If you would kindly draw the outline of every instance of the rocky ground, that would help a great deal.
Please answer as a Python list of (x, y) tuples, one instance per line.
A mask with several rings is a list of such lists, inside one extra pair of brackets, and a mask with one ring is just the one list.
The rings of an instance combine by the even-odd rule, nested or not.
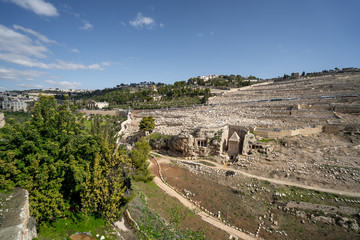
[[(296, 79), (277, 82), (268, 82), (239, 89), (223, 90), (214, 90), (215, 96), (210, 99), (209, 104), (202, 107), (135, 111), (131, 114), (133, 119), (130, 130), (136, 131), (140, 118), (152, 114), (156, 120), (156, 127), (155, 131), (164, 134), (175, 135), (198, 128), (209, 128), (230, 125), (236, 125), (249, 128), (254, 127), (264, 129), (296, 129), (315, 126), (342, 126), (342, 130), (305, 136), (299, 135), (265, 140), (275, 149), (270, 154), (254, 154), (240, 157), (238, 162), (232, 165), (233, 168), (244, 170), (255, 175), (287, 180), (312, 185), (358, 192), (360, 188), (360, 116), (360, 97), (350, 98), (349, 96), (360, 96), (360, 73), (347, 73), (304, 79)], [(265, 138), (257, 134), (258, 139)], [(332, 98), (324, 98), (325, 95)]]
[(261, 239), (357, 239), (359, 228), (359, 199), (340, 196), (276, 184), (245, 177), (230, 170), (231, 168), (221, 170), (197, 164), (201, 162), (188, 163), (190, 161), (172, 160), (171, 164), (160, 157), (156, 157), (160, 161), (162, 176), (167, 182), (181, 192), (216, 216), (220, 213), (222, 219), (226, 220), (233, 226), (238, 228), (247, 233), (257, 233)]
[(295, 136), (269, 142), (274, 148), (273, 152), (269, 154), (261, 154), (244, 156), (240, 157), (239, 161), (231, 165), (236, 169), (244, 170), (255, 175), (302, 183), (302, 184), (356, 192), (360, 192), (360, 149), (359, 151), (360, 138), (355, 136), (337, 135), (332, 134), (318, 133), (320, 134), (305, 136)]

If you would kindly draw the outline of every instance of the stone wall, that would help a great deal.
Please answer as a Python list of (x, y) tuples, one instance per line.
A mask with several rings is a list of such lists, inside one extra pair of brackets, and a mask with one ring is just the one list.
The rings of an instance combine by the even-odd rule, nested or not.
[(2, 128), (5, 124), (5, 118), (3, 113), (0, 113), (0, 128)]
[(308, 135), (315, 134), (323, 132), (324, 127), (322, 126), (316, 126), (314, 127), (308, 127), (296, 129), (270, 129), (260, 128), (256, 128), (254, 132), (257, 135), (268, 138), (282, 138), (291, 136), (302, 135)]
[(113, 110), (90, 110), (82, 109), (78, 111), (86, 115), (97, 114), (105, 116), (116, 116), (127, 117), (128, 113), (128, 111), (123, 109)]
[(30, 240), (37, 237), (36, 226), (35, 220), (30, 216), (29, 203), (29, 195), (28, 191), (21, 188), (15, 188), (11, 194), (0, 193), (0, 240)]
[(360, 112), (360, 105), (335, 105), (334, 107), (334, 111), (340, 113), (355, 114), (359, 114)]

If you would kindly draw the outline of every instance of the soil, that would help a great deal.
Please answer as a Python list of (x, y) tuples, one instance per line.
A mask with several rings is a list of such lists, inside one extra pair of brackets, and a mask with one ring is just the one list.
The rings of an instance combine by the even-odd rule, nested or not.
[[(162, 163), (161, 166), (163, 176), (169, 184), (181, 191), (190, 193), (192, 199), (198, 202), (207, 209), (214, 213), (220, 211), (223, 218), (227, 218), (230, 223), (242, 229), (255, 233), (261, 221), (265, 229), (260, 230), (259, 236), (265, 239), (320, 239), (325, 237), (328, 239), (340, 239), (338, 238), (353, 239), (359, 237), (360, 235), (353, 231), (350, 231), (335, 225), (328, 225), (324, 223), (313, 223), (307, 220), (300, 224), (301, 219), (277, 209), (277, 206), (273, 204), (274, 200), (273, 193), (275, 187), (271, 184), (258, 181), (239, 176), (232, 177), (228, 176), (217, 177), (210, 174), (200, 174), (175, 164), (170, 164)], [(288, 235), (283, 235), (283, 231)], [(231, 187), (235, 185), (237, 188)], [(270, 192), (265, 191), (270, 189)], [(250, 185), (252, 187), (245, 187)]]
[[(191, 132), (198, 128), (215, 128), (232, 125), (248, 128), (289, 130), (317, 126), (342, 129), (309, 135), (285, 136), (274, 139), (268, 139), (264, 136), (256, 135), (257, 140), (263, 139), (274, 151), (267, 153), (254, 153), (239, 156), (238, 161), (230, 163), (229, 166), (222, 165), (224, 159), (211, 163), (217, 166), (211, 170), (202, 167), (174, 162), (169, 158), (159, 158), (163, 177), (181, 192), (186, 193), (194, 200), (213, 213), (220, 211), (222, 218), (227, 218), (230, 223), (255, 234), (261, 224), (259, 236), (266, 239), (359, 239), (359, 233), (351, 229), (295, 216), (296, 209), (288, 210), (285, 204), (292, 201), (303, 207), (302, 202), (315, 206), (325, 205), (340, 207), (348, 207), (360, 211), (360, 95), (360, 73), (346, 73), (310, 78), (302, 78), (250, 86), (245, 88), (217, 91), (215, 96), (210, 98), (209, 105), (178, 109), (162, 109), (134, 111), (132, 116), (133, 120), (130, 130), (137, 131), (138, 121), (144, 116), (153, 115), (156, 120), (155, 132), (171, 135), (177, 135)], [(322, 216), (326, 214), (316, 210), (306, 210), (308, 215)], [(339, 213), (360, 222), (359, 216), (352, 213), (347, 216), (343, 213)], [(158, 175), (156, 165), (151, 167), (154, 174)], [(192, 162), (206, 161), (195, 157)], [(281, 99), (281, 101), (269, 101), (272, 99)], [(329, 95), (332, 99), (322, 98)], [(285, 206), (280, 206), (281, 201)]]

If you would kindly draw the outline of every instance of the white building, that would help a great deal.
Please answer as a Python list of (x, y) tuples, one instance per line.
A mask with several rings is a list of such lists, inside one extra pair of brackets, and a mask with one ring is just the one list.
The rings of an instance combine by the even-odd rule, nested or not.
[(96, 106), (100, 109), (105, 108), (103, 107), (108, 107), (109, 105), (109, 103), (107, 102), (96, 102)]
[(90, 100), (88, 103), (88, 107), (91, 109), (97, 107), (100, 109), (105, 108), (103, 107), (108, 107), (109, 105), (109, 103), (107, 102), (97, 102), (93, 100)]
[(9, 98), (5, 97), (3, 102), (2, 103), (2, 108), (3, 110), (16, 111), (22, 111), (26, 112), (27, 110), (27, 103), (19, 99), (12, 100), (8, 100), (8, 99)]
[(209, 81), (207, 80), (213, 79), (218, 77), (218, 75), (211, 75), (207, 76), (199, 76), (198, 78), (205, 80), (203, 81)]

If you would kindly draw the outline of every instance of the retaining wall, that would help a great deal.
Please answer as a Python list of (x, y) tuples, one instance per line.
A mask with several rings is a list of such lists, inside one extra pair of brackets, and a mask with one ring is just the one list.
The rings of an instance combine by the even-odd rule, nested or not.
[(86, 115), (88, 115), (94, 114), (95, 115), (97, 114), (105, 116), (116, 116), (127, 117), (128, 110), (119, 109), (121, 110), (89, 110), (83, 109), (78, 111)]
[(334, 107), (334, 111), (337, 112), (342, 113), (355, 114), (359, 114), (360, 112), (360, 105), (335, 105)]
[(303, 135), (308, 135), (315, 134), (323, 132), (323, 126), (317, 126), (313, 127), (309, 127), (297, 129), (290, 129), (286, 130), (276, 129), (261, 129), (256, 128), (254, 132), (257, 135), (259, 135), (263, 137), (272, 138), (281, 138), (290, 136)]

